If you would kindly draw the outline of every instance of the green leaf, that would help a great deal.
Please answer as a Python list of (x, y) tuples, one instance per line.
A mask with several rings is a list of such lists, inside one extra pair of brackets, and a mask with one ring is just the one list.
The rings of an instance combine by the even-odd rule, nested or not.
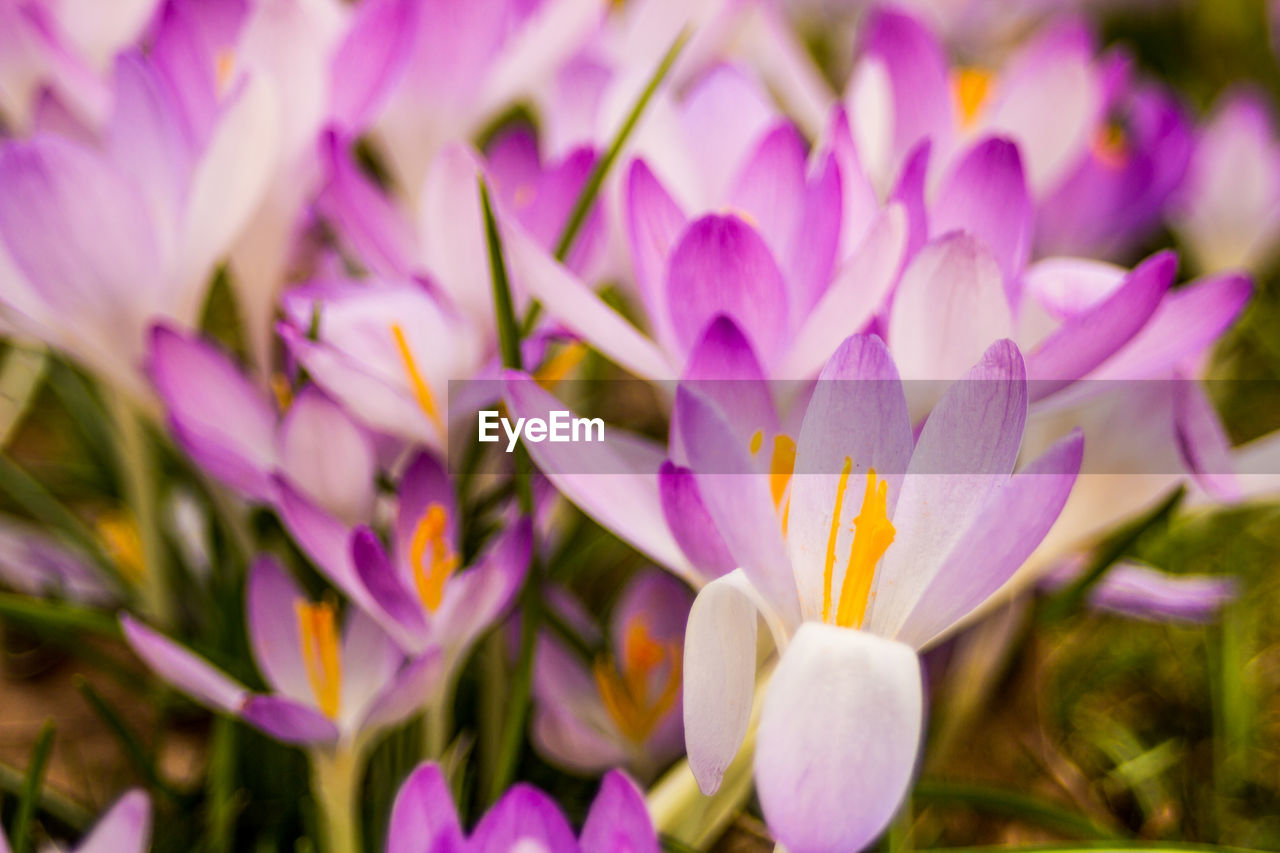
[(914, 802), (920, 806), (948, 806), (961, 805), (985, 812), (1019, 819), (1071, 837), (1112, 839), (1118, 837), (1114, 831), (1100, 826), (1086, 817), (1047, 801), (1018, 792), (976, 784), (924, 780), (917, 784), (913, 793)]
[(55, 724), (51, 718), (45, 722), (40, 730), (31, 754), (26, 776), (19, 800), (12, 836), (14, 853), (27, 853), (30, 845), (30, 827), (42, 787), (44, 775), (55, 734)]
[(20, 623), (36, 630), (55, 633), (86, 632), (114, 637), (120, 635), (119, 623), (112, 616), (99, 610), (67, 602), (44, 600), (14, 593), (0, 593), (0, 618)]
[(105, 723), (119, 741), (125, 754), (151, 788), (163, 794), (177, 804), (187, 803), (190, 799), (172, 786), (160, 773), (152, 756), (114, 708), (81, 675), (72, 678), (75, 685), (91, 707)]

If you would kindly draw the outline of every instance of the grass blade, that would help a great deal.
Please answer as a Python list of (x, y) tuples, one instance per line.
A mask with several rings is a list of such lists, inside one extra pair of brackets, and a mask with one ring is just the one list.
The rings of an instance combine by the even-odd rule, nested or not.
[(1115, 831), (1098, 825), (1086, 817), (1042, 799), (1018, 792), (982, 785), (926, 780), (918, 783), (913, 792), (913, 801), (920, 806), (948, 806), (963, 805), (980, 811), (1025, 821), (1072, 838), (1095, 839), (1114, 839), (1119, 837)]
[(55, 733), (55, 723), (50, 719), (45, 722), (39, 732), (31, 756), (16, 812), (12, 837), (14, 853), (26, 853), (30, 848), (30, 832), (31, 824), (42, 787), (45, 770), (52, 747)]

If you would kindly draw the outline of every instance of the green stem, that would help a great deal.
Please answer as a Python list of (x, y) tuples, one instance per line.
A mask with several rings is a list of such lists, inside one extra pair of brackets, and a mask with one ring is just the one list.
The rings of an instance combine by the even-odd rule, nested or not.
[(324, 838), (320, 848), (328, 853), (357, 853), (360, 849), (357, 820), (357, 808), (360, 777), (360, 748), (353, 745), (340, 745), (330, 750), (316, 750), (311, 753), (313, 795), (319, 810)]
[(170, 622), (170, 599), (160, 530), (153, 453), (148, 444), (143, 417), (131, 400), (119, 392), (109, 395), (110, 408), (116, 423), (119, 441), (118, 456), (126, 500), (137, 528), (141, 547), (143, 571), (139, 586), (143, 613), (160, 627), (168, 627)]
[(28, 767), (17, 810), (14, 820), (13, 841), (13, 853), (26, 853), (30, 845), (30, 825), (33, 818), (43, 783), (44, 774), (53, 742), (55, 727), (52, 720), (46, 720), (39, 732)]
[[(617, 159), (647, 106), (667, 75), (690, 36), (690, 30), (684, 30), (676, 38), (665, 53), (643, 91), (626, 117), (605, 153), (594, 165), (557, 240), (554, 255), (558, 262), (565, 262), (609, 171)], [(529, 305), (521, 326), (523, 335), (529, 334), (535, 326), (541, 311), (541, 304), (535, 300)]]
[(423, 726), (425, 757), (431, 760), (438, 761), (442, 759), (448, 746), (451, 729), (451, 715), (453, 696), (453, 678), (446, 678), (444, 683), (428, 698), (423, 719)]

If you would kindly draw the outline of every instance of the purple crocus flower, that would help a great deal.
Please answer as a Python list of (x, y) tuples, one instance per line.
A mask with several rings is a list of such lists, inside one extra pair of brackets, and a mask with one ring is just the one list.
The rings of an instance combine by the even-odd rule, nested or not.
[(423, 850), (444, 853), (507, 853), (519, 850), (536, 850), (551, 853), (656, 853), (660, 848), (641, 793), (626, 775), (616, 770), (606, 774), (578, 837), (554, 801), (541, 791), (523, 782), (512, 787), (482, 818), (471, 833), (465, 833), (456, 812), (449, 786), (438, 765), (428, 762), (418, 767), (402, 785), (393, 806), (385, 853), (416, 853)]
[(375, 622), (357, 609), (349, 613), (343, 627), (333, 601), (312, 602), (273, 559), (263, 556), (251, 566), (246, 597), (246, 620), (253, 657), (271, 692), (254, 693), (194, 653), (125, 614), (120, 619), (130, 646), (160, 677), (208, 708), (237, 716), (280, 741), (324, 751), (361, 749), (378, 730), (400, 721), (413, 712), (439, 676), (439, 655), (431, 654), (408, 661)]
[[(611, 767), (625, 766), (644, 781), (683, 751), (681, 695), (684, 629), (692, 599), (686, 587), (663, 572), (648, 570), (632, 578), (613, 608), (607, 641), (609, 652), (588, 663), (550, 631), (540, 636), (535, 660), (533, 689), (535, 704), (530, 736), (543, 756), (578, 773), (595, 773)], [(585, 613), (571, 621), (583, 625), (588, 639), (603, 641)], [(576, 611), (576, 603), (564, 602)]]
[[(313, 503), (347, 524), (370, 520), (376, 495), (377, 456), (373, 436), (348, 416), (343, 408), (310, 384), (294, 395), (285, 387), (279, 390), (286, 398), (274, 402), (245, 376), (225, 353), (211, 343), (159, 325), (153, 330), (147, 370), (167, 412), (170, 429), (177, 442), (204, 469), (251, 499), (274, 505), (278, 499), (277, 477), (283, 478)], [(287, 406), (283, 414), (277, 413), (277, 405)]]
[(1280, 150), (1272, 114), (1263, 95), (1239, 89), (1222, 96), (1207, 124), (1199, 131), (1187, 178), (1174, 213), (1174, 225), (1189, 247), (1192, 258), (1201, 270), (1213, 272), (1242, 268), (1257, 271), (1266, 266), (1280, 244)]
[[(1239, 584), (1234, 577), (1219, 575), (1171, 574), (1144, 563), (1123, 560), (1108, 568), (1104, 575), (1089, 590), (1088, 605), (1095, 610), (1151, 621), (1193, 624), (1202, 624), (1215, 620), (1223, 608), (1236, 598)], [(1089, 563), (1086, 556), (1080, 555), (1064, 561), (1045, 575), (1040, 586), (1047, 591), (1059, 590), (1076, 580)]]
[(114, 602), (117, 596), (88, 558), (79, 550), (36, 527), (9, 517), (0, 517), (0, 578), (6, 586), (27, 595), (57, 597), (88, 604), (103, 605)]
[(115, 65), (112, 114), (100, 136), (89, 141), (55, 133), (40, 133), (27, 140), (9, 140), (0, 147), (0, 183), (7, 189), (0, 201), (0, 293), (11, 320), (22, 330), (70, 353), (131, 392), (142, 387), (138, 372), (150, 324), (163, 318), (189, 329), (196, 321), (210, 273), (254, 209), (268, 177), (266, 153), (274, 143), (275, 125), (265, 81), (253, 72), (233, 73), (204, 99), (177, 83), (157, 54), (144, 57), (136, 51), (122, 56)]
[(675, 420), (707, 512), (739, 568), (703, 587), (691, 610), (685, 649), (685, 732), (691, 768), (704, 791), (714, 791), (746, 732), (754, 681), (757, 611), (773, 631), (781, 657), (764, 699), (756, 745), (756, 784), (765, 816), (777, 838), (790, 850), (862, 849), (886, 827), (908, 789), (919, 747), (923, 709), (920, 668), (915, 654), (1003, 585), (1043, 538), (1066, 501), (1081, 461), (1082, 437), (1075, 433), (1013, 475), (1026, 420), (1027, 390), (1022, 356), (1010, 341), (999, 341), (940, 399), (914, 441), (905, 396), (889, 353), (877, 337), (854, 336), (841, 346), (824, 369), (795, 442), (794, 475), (783, 482), (760, 474), (750, 449), (718, 405), (685, 389), (678, 394)]
[[(56, 847), (69, 853), (145, 853), (150, 847), (152, 819), (150, 801), (145, 791), (134, 789), (123, 794), (110, 809), (106, 811), (78, 844), (70, 848)], [(5, 835), (0, 831), (0, 853), (12, 853)]]
[(281, 513), (300, 546), (351, 600), (368, 613), (405, 651), (413, 655), (439, 654), (444, 673), (450, 674), (475, 639), (510, 605), (527, 569), (531, 546), (530, 523), (526, 520), (514, 521), (498, 534), (470, 566), (462, 565), (460, 555), (460, 519), (452, 481), (436, 458), (422, 452), (408, 466), (399, 485), (399, 502), (390, 552), (367, 527), (351, 528), (317, 509), (299, 493), (282, 483)]

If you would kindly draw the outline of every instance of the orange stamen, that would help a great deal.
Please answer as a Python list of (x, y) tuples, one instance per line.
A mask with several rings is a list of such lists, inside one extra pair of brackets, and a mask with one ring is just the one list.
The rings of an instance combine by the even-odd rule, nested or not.
[(391, 332), (407, 375), (413, 388), (414, 394), (420, 408), (443, 437), (446, 430), (434, 397), (428, 384), (416, 364), (402, 328), (399, 324), (392, 324)]
[(299, 600), (294, 603), (300, 638), (300, 647), (307, 676), (319, 709), (330, 719), (336, 718), (340, 710), (342, 677), (340, 646), (336, 623), (336, 614), (334, 606), (328, 602), (310, 603), (304, 600)]
[(459, 562), (458, 555), (452, 551), (446, 539), (448, 520), (447, 512), (440, 503), (431, 503), (415, 527), (410, 546), (410, 559), (416, 589), (423, 606), (433, 613), (438, 609), (442, 601), (445, 583), (456, 570)]
[[(643, 617), (637, 616), (626, 626), (621, 657), (617, 664), (608, 656), (602, 656), (593, 665), (593, 674), (604, 706), (622, 733), (635, 742), (643, 741), (673, 706), (680, 689), (682, 673), (681, 649), (677, 643), (663, 644), (653, 638)], [(664, 664), (668, 665), (667, 674), (655, 697), (649, 687), (650, 676)]]
[(959, 111), (960, 123), (963, 128), (969, 128), (977, 121), (988, 98), (995, 78), (991, 71), (972, 67), (963, 67), (952, 73), (952, 84), (953, 94)]

